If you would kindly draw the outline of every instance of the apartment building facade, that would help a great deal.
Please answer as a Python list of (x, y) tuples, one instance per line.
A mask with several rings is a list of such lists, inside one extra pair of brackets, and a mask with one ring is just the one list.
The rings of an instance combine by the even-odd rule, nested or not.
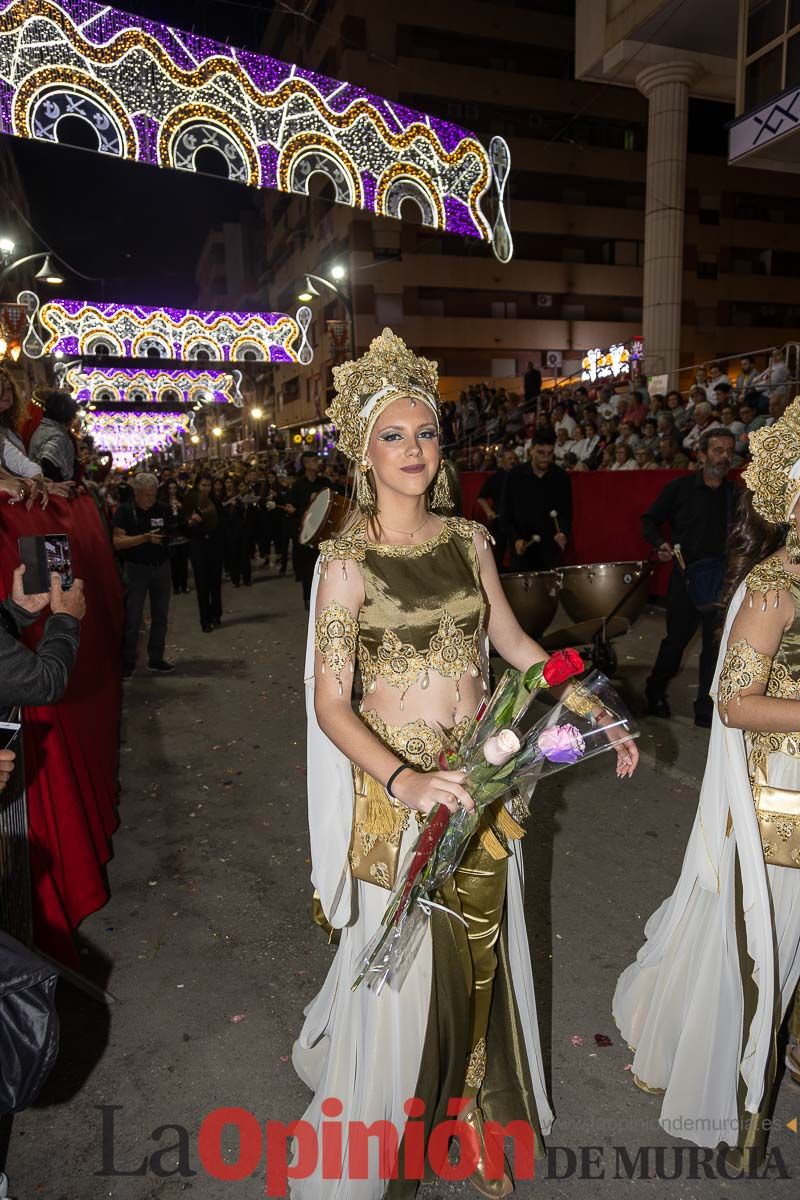
[[(648, 188), (650, 99), (645, 89), (587, 71), (587, 36), (606, 34), (581, 27), (582, 0), (557, 0), (466, 0), (457, 7), (443, 0), (410, 0), (402, 6), (374, 6), (364, 0), (315, 0), (302, 17), (283, 9), (272, 13), (263, 49), (473, 129), (484, 139), (500, 133), (510, 145), (512, 166), (508, 212), (516, 249), (511, 263), (500, 265), (487, 247), (421, 227), (408, 203), (400, 220), (376, 218), (331, 202), (325, 178), (312, 179), (312, 198), (276, 193), (263, 196), (270, 306), (291, 311), (309, 272), (328, 279), (336, 265), (345, 271), (339, 286), (351, 297), (356, 348), (361, 351), (387, 323), (419, 351), (439, 361), (445, 394), (454, 394), (468, 382), (488, 378), (516, 387), (529, 359), (544, 364), (549, 353), (560, 355), (564, 375), (577, 368), (586, 351), (647, 335), (643, 298)], [(727, 164), (727, 124), (734, 116), (730, 84), (735, 78), (735, 32), (733, 58), (728, 43), (715, 59), (714, 84), (687, 92), (686, 158), (680, 243), (663, 269), (679, 330), (676, 360), (659, 346), (646, 366), (652, 373), (785, 342), (800, 324), (792, 277), (800, 258), (800, 179)], [(316, 356), (310, 367), (281, 366), (273, 373), (273, 418), (284, 428), (319, 422), (330, 391), (330, 368), (337, 354), (327, 323), (347, 315), (335, 292), (318, 286), (310, 335)], [(650, 316), (659, 309), (659, 247), (651, 235)], [(576, 35), (584, 76), (576, 80)]]

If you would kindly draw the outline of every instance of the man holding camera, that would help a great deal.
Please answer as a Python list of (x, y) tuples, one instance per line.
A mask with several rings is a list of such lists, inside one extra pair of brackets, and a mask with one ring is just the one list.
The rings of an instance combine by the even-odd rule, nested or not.
[(125, 621), (123, 639), (123, 678), (130, 678), (135, 668), (138, 637), (146, 598), (150, 601), (150, 631), (148, 645), (148, 664), (151, 671), (166, 674), (175, 668), (163, 658), (172, 588), (167, 549), (169, 528), (172, 518), (171, 510), (157, 499), (158, 481), (155, 475), (143, 472), (134, 477), (132, 499), (119, 507), (114, 517), (113, 544), (123, 560), (125, 587)]

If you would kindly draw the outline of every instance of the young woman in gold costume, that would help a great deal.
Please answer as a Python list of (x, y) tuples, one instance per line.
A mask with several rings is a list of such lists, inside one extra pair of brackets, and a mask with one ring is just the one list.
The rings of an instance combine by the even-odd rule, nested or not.
[[(421, 819), (437, 805), (473, 807), (460, 773), (437, 769), (443, 730), (456, 739), (487, 689), (487, 633), (498, 654), (521, 671), (547, 655), (520, 627), (505, 599), (486, 532), (479, 524), (449, 516), (449, 489), (440, 458), (436, 364), (416, 356), (387, 329), (360, 360), (334, 369), (337, 396), (329, 413), (339, 432), (339, 448), (357, 464), (357, 511), (338, 535), (320, 547), (320, 570), (313, 592), (307, 659), (309, 815), (314, 883), (325, 920), (340, 933), (338, 950), (324, 985), (310, 1005), (292, 1056), (296, 1069), (315, 1094), (303, 1118), (318, 1130), (328, 1115), (322, 1104), (332, 1097), (343, 1105), (339, 1122), (390, 1121), (402, 1139), (409, 1099), (423, 1100), (426, 1133), (446, 1116), (450, 1098), (467, 1097), (466, 1118), (482, 1151), (471, 1182), (486, 1197), (509, 1195), (511, 1180), (486, 1178), (483, 1119), (528, 1121), (539, 1139), (553, 1122), (545, 1087), (528, 944), (523, 915), (522, 827), (502, 801), (483, 820), (430, 922), (430, 928), (400, 989), (351, 991), (364, 947), (380, 923), (396, 864), (413, 844)], [(381, 1179), (375, 1145), (367, 1179), (322, 1179), (319, 1173), (291, 1184), (294, 1200), (375, 1200), (414, 1196), (416, 1181)], [(617, 775), (630, 776), (638, 758), (632, 742), (618, 747)], [(356, 665), (364, 692), (357, 713), (351, 701)]]
[[(647, 922), (645, 945), (617, 982), (613, 1015), (634, 1052), (633, 1079), (643, 1090), (664, 1094), (660, 1122), (665, 1129), (707, 1147), (720, 1147), (731, 1167), (757, 1166), (765, 1157), (769, 1114), (778, 1076), (778, 1035), (800, 977), (800, 511), (800, 397), (775, 424), (750, 436), (752, 462), (745, 472), (741, 517), (732, 537), (727, 614), (712, 691), (717, 703), (697, 815), (676, 889)], [(788, 1071), (800, 1083), (799, 1021), (797, 1000), (789, 1022)]]

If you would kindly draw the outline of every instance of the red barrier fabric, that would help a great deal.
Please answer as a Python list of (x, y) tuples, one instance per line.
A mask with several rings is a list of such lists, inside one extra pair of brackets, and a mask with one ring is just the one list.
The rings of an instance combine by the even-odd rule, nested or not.
[[(686, 471), (659, 470), (601, 471), (571, 473), (573, 504), (573, 528), (563, 565), (640, 560), (651, 559), (654, 550), (641, 536), (641, 516), (650, 506), (666, 484)], [(475, 506), (480, 489), (488, 476), (486, 472), (465, 472), (460, 475), (463, 514), (479, 521), (482, 516)], [(671, 566), (667, 565), (656, 568), (651, 585), (651, 595), (663, 595), (666, 591)]]
[[(72, 501), (53, 497), (44, 511), (37, 506), (29, 511), (0, 497), (0, 585), (3, 597), (10, 593), (12, 573), (19, 561), (17, 536), (63, 532), (69, 535), (74, 575), (84, 581), (87, 604), (76, 662), (64, 697), (56, 706), (27, 708), (24, 713), (24, 743), (35, 936), (37, 947), (66, 965), (78, 965), (72, 934), (84, 918), (107, 902), (108, 891), (104, 867), (112, 855), (111, 837), (118, 824), (116, 809), (121, 681), (122, 587), (106, 528), (93, 499), (85, 494)], [(25, 643), (34, 648), (49, 610), (23, 633)]]

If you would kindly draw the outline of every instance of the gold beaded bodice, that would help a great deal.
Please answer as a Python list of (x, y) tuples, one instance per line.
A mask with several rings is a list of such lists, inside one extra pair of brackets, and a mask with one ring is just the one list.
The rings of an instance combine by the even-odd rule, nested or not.
[(417, 545), (389, 545), (367, 542), (365, 523), (339, 537), (323, 543), (319, 549), (322, 569), (333, 560), (357, 562), (363, 579), (364, 600), (356, 622), (343, 606), (329, 606), (317, 621), (317, 645), (327, 667), (340, 677), (343, 665), (356, 654), (366, 695), (376, 690), (378, 679), (401, 691), (401, 709), (406, 692), (415, 684), (427, 689), (431, 672), (454, 681), (456, 701), (460, 700), (459, 683), (466, 672), (476, 679), (481, 675), (481, 643), (486, 615), (474, 537), (476, 530), (486, 536), (482, 525), (459, 518), (446, 518), (439, 534)]
[[(800, 577), (788, 573), (778, 555), (773, 555), (756, 566), (746, 578), (749, 605), (760, 604), (765, 611), (768, 604), (778, 605), (780, 591), (787, 591), (794, 602), (795, 616), (791, 624), (783, 633), (778, 647), (770, 662), (767, 656), (759, 655), (763, 674), (758, 677), (766, 680), (765, 695), (787, 699), (800, 699)], [(764, 766), (770, 753), (779, 752), (800, 757), (800, 727), (797, 733), (747, 731), (746, 737), (748, 746), (751, 778), (758, 766)], [(753, 663), (749, 672), (755, 675)]]

